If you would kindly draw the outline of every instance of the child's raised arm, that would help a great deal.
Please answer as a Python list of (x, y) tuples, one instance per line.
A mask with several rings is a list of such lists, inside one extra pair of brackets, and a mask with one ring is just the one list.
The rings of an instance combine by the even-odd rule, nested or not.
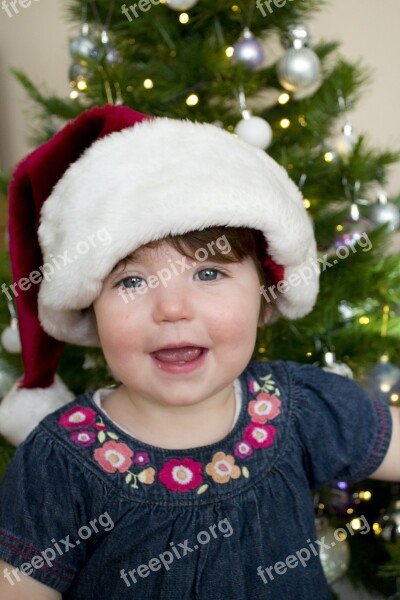
[[(0, 560), (0, 583), (0, 599), (5, 600), (36, 600), (61, 600), (61, 594), (55, 590), (41, 583), (30, 577), (24, 575), (15, 569), (18, 575), (18, 579), (12, 578), (12, 572), (14, 568), (6, 562)], [(11, 578), (9, 582), (8, 578)]]
[(391, 439), (388, 451), (381, 465), (369, 478), (393, 481), (400, 481), (400, 408), (394, 407), (390, 407), (392, 418), (393, 426)]

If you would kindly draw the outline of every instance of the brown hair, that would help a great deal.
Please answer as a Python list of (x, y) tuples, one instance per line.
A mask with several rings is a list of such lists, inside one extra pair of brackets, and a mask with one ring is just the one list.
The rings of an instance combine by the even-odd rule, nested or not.
[[(196, 259), (196, 251), (212, 247), (213, 260), (220, 263), (241, 262), (247, 258), (252, 259), (256, 268), (261, 285), (270, 286), (274, 282), (270, 272), (263, 268), (262, 264), (266, 255), (266, 243), (263, 234), (258, 230), (242, 227), (231, 227), (215, 226), (199, 231), (193, 231), (180, 235), (175, 236), (171, 235), (156, 241), (148, 242), (142, 247), (153, 249), (157, 248), (161, 242), (166, 242), (188, 259)], [(229, 252), (222, 252), (220, 247), (214, 242), (224, 237), (228, 240), (230, 248)], [(266, 315), (267, 304), (262, 296), (259, 319), (261, 323)], [(122, 264), (135, 254), (136, 250), (117, 264)]]

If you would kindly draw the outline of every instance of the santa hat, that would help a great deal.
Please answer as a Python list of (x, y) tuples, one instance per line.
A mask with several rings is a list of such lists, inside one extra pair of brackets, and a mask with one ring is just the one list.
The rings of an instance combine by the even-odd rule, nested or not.
[(20, 443), (42, 418), (72, 399), (72, 395), (55, 374), (65, 342), (86, 346), (99, 345), (99, 340), (88, 308), (99, 295), (103, 281), (117, 262), (142, 245), (169, 235), (177, 235), (214, 226), (250, 227), (263, 232), (268, 250), (265, 262), (277, 282), (284, 281), (288, 284), (274, 291), (276, 312), (291, 320), (304, 316), (313, 308), (317, 295), (319, 274), (313, 228), (304, 206), (301, 194), (284, 169), (265, 153), (216, 126), (166, 118), (153, 118), (122, 106), (107, 106), (86, 111), (22, 161), (15, 171), (9, 194), (9, 224), (10, 250), (25, 374), (0, 404), (0, 432), (15, 444)]

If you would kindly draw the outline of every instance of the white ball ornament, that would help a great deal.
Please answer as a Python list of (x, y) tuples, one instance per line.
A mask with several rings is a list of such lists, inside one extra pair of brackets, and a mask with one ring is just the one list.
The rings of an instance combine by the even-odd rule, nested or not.
[(2, 333), (1, 338), (1, 343), (5, 350), (10, 353), (17, 354), (21, 353), (21, 343), (20, 338), (17, 321), (16, 319), (12, 319), (10, 326), (6, 327)]
[(168, 7), (172, 9), (180, 12), (188, 10), (197, 4), (198, 0), (167, 0), (166, 4), (167, 4)]
[(255, 116), (251, 116), (247, 118), (243, 118), (235, 127), (235, 132), (239, 138), (252, 145), (262, 149), (267, 149), (272, 140), (272, 129), (268, 122), (260, 117)]

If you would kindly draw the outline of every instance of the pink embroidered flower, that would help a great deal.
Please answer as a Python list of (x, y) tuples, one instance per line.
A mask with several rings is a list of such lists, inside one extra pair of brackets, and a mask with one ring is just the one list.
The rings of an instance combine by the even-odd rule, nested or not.
[(273, 419), (280, 414), (280, 409), (281, 401), (277, 397), (264, 392), (257, 394), (257, 399), (249, 402), (248, 408), (248, 412), (252, 418), (252, 421), (255, 422), (264, 424), (265, 422)]
[(242, 441), (236, 443), (234, 450), (234, 454), (238, 457), (244, 459), (253, 454), (253, 449), (251, 445), (246, 442), (242, 440)]
[(149, 456), (147, 452), (136, 452), (133, 461), (133, 463), (143, 465), (148, 464), (146, 463), (150, 462)]
[(197, 488), (203, 482), (202, 471), (202, 464), (186, 457), (180, 460), (176, 459), (172, 459), (166, 462), (158, 475), (160, 480), (169, 490), (183, 492)]
[(260, 389), (259, 385), (255, 380), (251, 379), (250, 379), (248, 383), (248, 388), (250, 393), (254, 393), (256, 392)]
[(87, 427), (93, 424), (96, 413), (94, 410), (78, 406), (71, 409), (60, 417), (58, 424), (66, 428)]
[(101, 447), (95, 450), (94, 455), (95, 460), (99, 463), (104, 470), (110, 473), (114, 473), (118, 470), (121, 474), (128, 470), (132, 463), (133, 452), (126, 444), (113, 441), (108, 441)]
[(264, 448), (268, 447), (272, 445), (274, 440), (274, 436), (276, 433), (276, 428), (272, 425), (264, 425), (252, 422), (245, 430), (244, 435), (244, 440), (248, 442), (252, 446), (255, 448)]
[(206, 469), (207, 474), (210, 475), (215, 482), (223, 484), (228, 482), (231, 478), (236, 479), (240, 477), (241, 471), (239, 467), (235, 463), (235, 458), (231, 455), (227, 455), (222, 451), (215, 453), (211, 462), (207, 464)]
[(94, 433), (88, 430), (83, 429), (81, 430), (73, 431), (70, 436), (70, 440), (79, 445), (85, 447), (87, 447), (94, 443), (96, 436)]

